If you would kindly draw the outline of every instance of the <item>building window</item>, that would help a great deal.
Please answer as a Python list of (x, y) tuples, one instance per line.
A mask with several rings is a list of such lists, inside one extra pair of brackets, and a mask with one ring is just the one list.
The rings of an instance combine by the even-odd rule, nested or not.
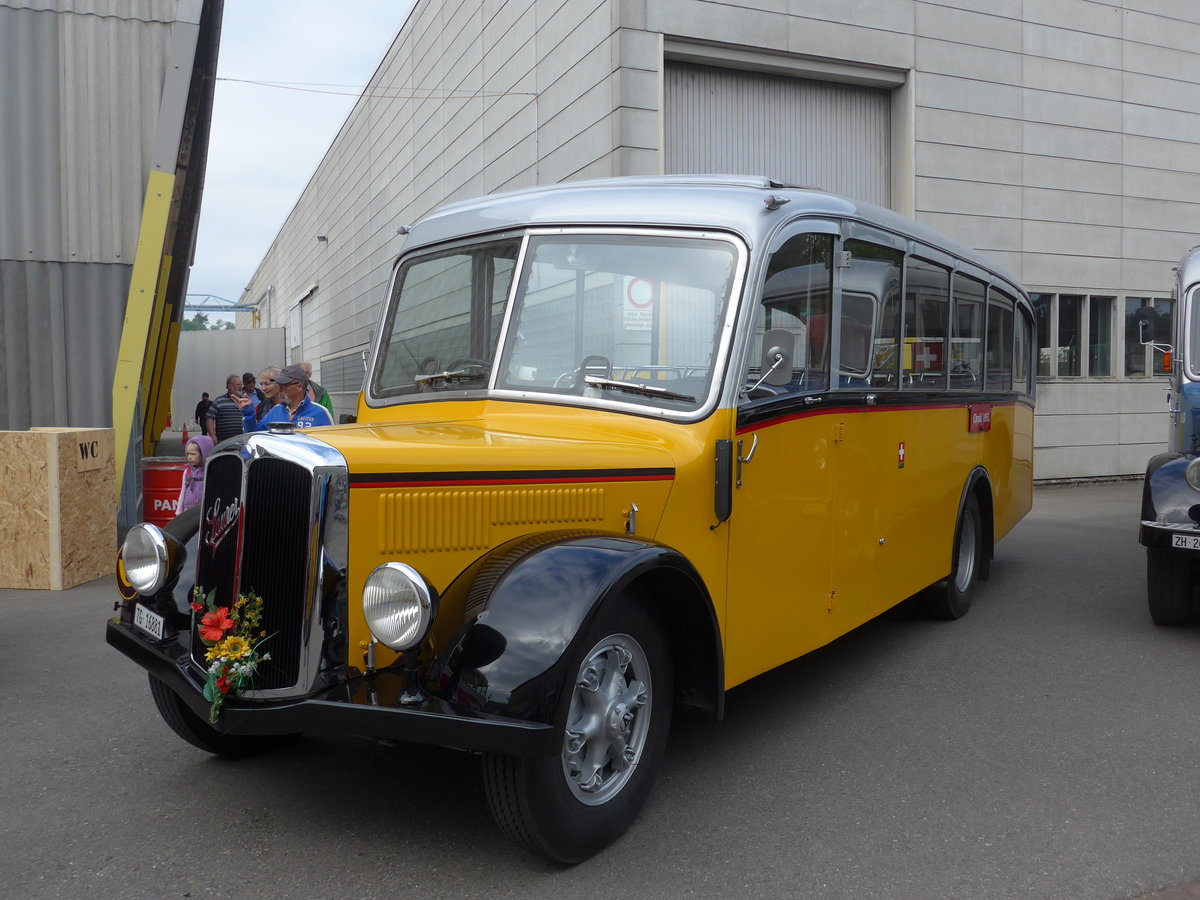
[(1082, 315), (1085, 297), (1078, 295), (1063, 294), (1058, 296), (1057, 363), (1056, 374), (1060, 377), (1080, 376), (1082, 371), (1081, 354), (1081, 337), (1083, 336)]
[(1141, 343), (1135, 318), (1136, 311), (1143, 306), (1151, 306), (1155, 312), (1153, 334), (1147, 338), (1160, 345), (1169, 345), (1172, 339), (1172, 300), (1161, 299), (1125, 297), (1124, 340), (1125, 375), (1139, 377), (1147, 375), (1169, 375), (1169, 369), (1164, 366), (1164, 355), (1148, 344)]
[(1112, 342), (1111, 337), (1115, 298), (1111, 296), (1090, 296), (1089, 301), (1088, 334), (1089, 340), (1087, 362), (1089, 374), (1093, 376), (1111, 376)]
[[(1141, 306), (1152, 305), (1155, 310), (1155, 341), (1170, 342), (1172, 305), (1170, 300), (1106, 295), (1035, 293), (1030, 295), (1034, 310), (1037, 346), (1037, 376), (1043, 378), (1110, 377), (1115, 374), (1130, 377), (1143, 377), (1147, 374), (1164, 375), (1160, 354), (1155, 358), (1152, 350), (1139, 342), (1134, 313)], [(1120, 364), (1115, 353), (1123, 351), (1124, 364)]]

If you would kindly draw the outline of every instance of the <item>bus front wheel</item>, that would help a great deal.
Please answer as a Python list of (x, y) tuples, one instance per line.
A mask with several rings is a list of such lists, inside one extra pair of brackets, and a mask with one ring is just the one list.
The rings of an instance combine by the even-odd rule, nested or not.
[(969, 494), (961, 510), (955, 530), (955, 540), (951, 574), (946, 580), (928, 588), (925, 594), (927, 610), (935, 617), (950, 620), (960, 618), (970, 609), (976, 585), (981, 573), (983, 554), (982, 541), (983, 533), (981, 516), (977, 500), (973, 495)]
[(490, 753), (484, 756), (483, 774), (488, 803), (498, 824), (518, 843), (559, 863), (574, 864), (586, 859), (621, 835), (637, 816), (649, 792), (665, 746), (671, 714), (673, 673), (669, 648), (657, 623), (641, 603), (623, 602), (598, 617), (567, 669), (571, 681), (561, 690), (565, 713), (559, 726), (560, 753), (545, 758), (520, 758)]
[(1179, 626), (1188, 624), (1191, 617), (1192, 590), (1189, 561), (1186, 557), (1162, 548), (1149, 547), (1147, 551), (1147, 592), (1149, 609), (1153, 622), (1160, 626)]

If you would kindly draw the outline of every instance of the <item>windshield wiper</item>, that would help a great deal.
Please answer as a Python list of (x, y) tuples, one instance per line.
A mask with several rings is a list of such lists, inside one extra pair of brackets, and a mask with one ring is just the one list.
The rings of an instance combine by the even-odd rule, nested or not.
[(462, 380), (480, 380), (488, 378), (488, 372), (478, 365), (470, 367), (414, 376), (414, 382), (421, 384), (431, 384), (439, 380), (449, 380), (453, 379)]
[(648, 394), (664, 398), (690, 402), (695, 402), (695, 397), (664, 388), (636, 382), (618, 381), (589, 375), (584, 378), (585, 384), (601, 388), (608, 388), (640, 394)]

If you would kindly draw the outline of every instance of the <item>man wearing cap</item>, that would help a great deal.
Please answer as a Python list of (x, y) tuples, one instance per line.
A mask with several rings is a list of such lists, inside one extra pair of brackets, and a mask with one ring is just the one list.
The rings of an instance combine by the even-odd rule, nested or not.
[(311, 401), (307, 395), (307, 379), (302, 369), (296, 365), (289, 365), (280, 370), (271, 381), (279, 388), (279, 401), (259, 420), (255, 418), (254, 408), (249, 397), (242, 397), (239, 401), (243, 418), (244, 431), (248, 432), (269, 430), (270, 422), (290, 422), (297, 428), (317, 427), (333, 424), (331, 416), (325, 408)]
[(256, 376), (251, 372), (247, 372), (243, 374), (243, 384), (246, 394), (250, 397), (252, 406), (255, 410), (256, 414), (256, 418), (261, 418), (258, 412), (258, 408), (260, 403), (265, 400), (265, 395), (262, 389), (256, 387)]

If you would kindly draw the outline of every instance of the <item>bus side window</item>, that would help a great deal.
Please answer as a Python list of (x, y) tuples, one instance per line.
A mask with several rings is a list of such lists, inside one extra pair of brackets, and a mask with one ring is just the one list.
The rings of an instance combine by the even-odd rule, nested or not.
[(1033, 325), (1031, 317), (1022, 309), (1016, 319), (1014, 346), (1014, 368), (1013, 373), (1015, 389), (1025, 394), (1032, 394), (1031, 375), (1032, 368), (1031, 361), (1033, 342)]
[(949, 271), (942, 267), (914, 257), (906, 259), (905, 276), (905, 317), (903, 359), (903, 379), (905, 384), (920, 389), (945, 389), (947, 382), (947, 350), (949, 299)]
[[(829, 310), (832, 294), (832, 235), (801, 233), (788, 238), (770, 259), (756, 318), (743, 389), (750, 400), (773, 395), (826, 390), (829, 385)], [(795, 338), (792, 358), (781, 363), (788, 370), (769, 372), (773, 361), (764, 359), (764, 335), (773, 330), (786, 330)]]
[(850, 266), (843, 271), (841, 282), (841, 311), (839, 381), (844, 386), (895, 388), (898, 384), (898, 352), (901, 293), (899, 289), (904, 255), (901, 251), (864, 241), (851, 239), (844, 242), (843, 249), (850, 254)]
[(987, 390), (1013, 391), (1013, 365), (1014, 305), (1013, 300), (1002, 292), (992, 288), (989, 295), (987, 321), (986, 374)]
[(953, 276), (953, 304), (951, 348), (950, 385), (951, 390), (981, 390), (983, 386), (983, 358), (985, 285), (976, 279), (957, 273)]

